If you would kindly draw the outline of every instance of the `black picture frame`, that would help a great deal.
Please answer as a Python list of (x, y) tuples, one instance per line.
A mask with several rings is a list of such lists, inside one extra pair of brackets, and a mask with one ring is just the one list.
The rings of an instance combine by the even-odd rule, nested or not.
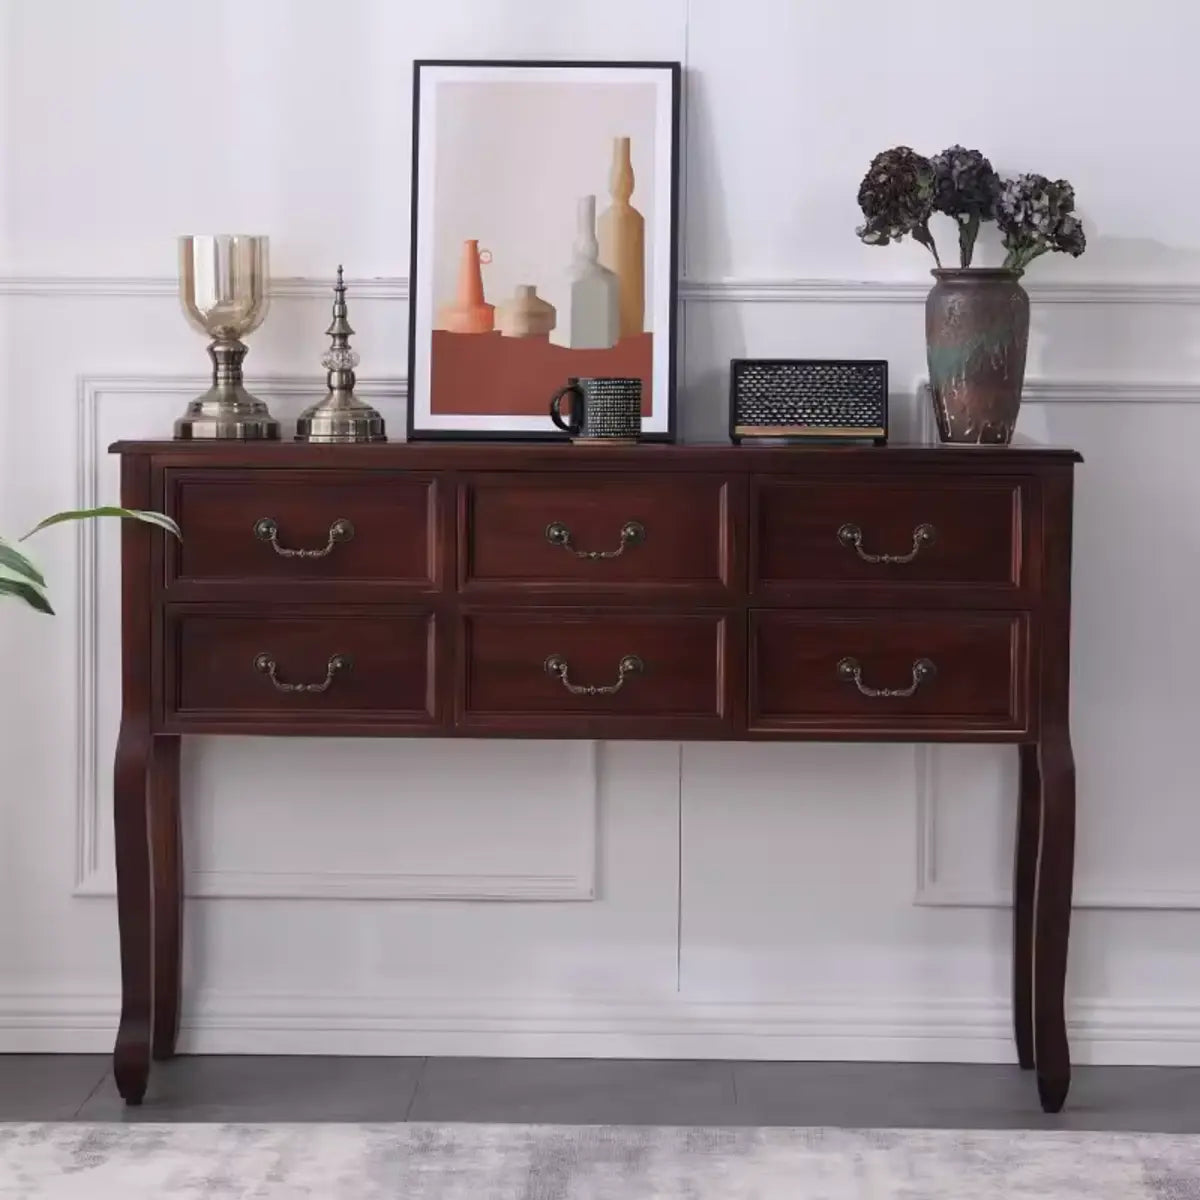
[[(565, 441), (568, 437), (553, 427), (549, 416), (547, 395), (546, 429), (481, 430), (423, 428), (416, 417), (416, 391), (418, 338), (433, 331), (418, 330), (417, 290), (421, 285), (419, 263), (422, 236), (419, 206), (421, 149), (420, 145), (422, 73), (430, 68), (506, 68), (592, 70), (640, 70), (667, 74), (670, 81), (670, 124), (668, 221), (669, 265), (666, 347), (666, 429), (644, 431), (641, 440), (651, 442), (674, 442), (677, 434), (677, 412), (679, 281), (679, 229), (682, 87), (682, 64), (674, 61), (459, 59), (420, 59), (413, 62), (412, 99), (412, 143), (410, 197), (410, 264), (408, 282), (407, 420), (405, 433), (409, 441), (481, 441), (532, 442)], [(657, 405), (657, 389), (652, 394)]]

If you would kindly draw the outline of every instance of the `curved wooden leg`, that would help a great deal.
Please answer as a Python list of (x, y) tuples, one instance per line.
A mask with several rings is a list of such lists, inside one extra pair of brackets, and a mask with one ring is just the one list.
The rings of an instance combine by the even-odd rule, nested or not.
[(1019, 746), (1020, 768), (1014, 875), (1012, 989), (1014, 1036), (1020, 1068), (1027, 1070), (1034, 1068), (1033, 1003), (1033, 925), (1038, 852), (1041, 781), (1036, 746), (1023, 744)]
[(1069, 733), (1064, 729), (1046, 729), (1037, 750), (1041, 779), (1041, 828), (1036, 887), (1034, 927), (1034, 1051), (1039, 1095), (1044, 1111), (1057, 1112), (1063, 1107), (1070, 1084), (1070, 1063), (1065, 1021), (1064, 998), (1072, 897), (1075, 827), (1075, 768)]
[(121, 1014), (112, 1063), (119, 1094), (131, 1105), (141, 1104), (146, 1088), (150, 1066), (152, 1015), (152, 948), (150, 858), (147, 794), (147, 782), (153, 748), (148, 721), (125, 716), (119, 733), (114, 772), (114, 827), (122, 992)]
[(154, 1001), (152, 1052), (155, 1061), (174, 1057), (179, 1025), (182, 933), (182, 854), (179, 799), (179, 765), (180, 739), (176, 736), (154, 737), (149, 779), (149, 794), (153, 909)]

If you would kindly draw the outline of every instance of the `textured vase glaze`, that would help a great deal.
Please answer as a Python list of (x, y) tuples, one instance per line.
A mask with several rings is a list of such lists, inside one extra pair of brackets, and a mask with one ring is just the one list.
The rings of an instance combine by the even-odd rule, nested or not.
[(1012, 269), (939, 269), (932, 271), (936, 281), (926, 301), (927, 354), (932, 400), (940, 437), (943, 442), (1007, 444), (1011, 441), (1020, 406), (1029, 336), (1029, 298), (1019, 282), (1021, 273)]

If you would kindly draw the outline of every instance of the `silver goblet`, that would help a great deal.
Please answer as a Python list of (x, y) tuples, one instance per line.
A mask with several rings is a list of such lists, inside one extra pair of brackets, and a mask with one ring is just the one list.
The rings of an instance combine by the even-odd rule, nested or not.
[(180, 297), (186, 317), (193, 326), (213, 339), (207, 349), (213, 365), (212, 387), (188, 404), (186, 413), (174, 423), (176, 439), (278, 439), (280, 425), (270, 414), (266, 404), (243, 387), (242, 363), (249, 347), (240, 339), (261, 325), (269, 306), (269, 238), (261, 235), (190, 235), (179, 238)]

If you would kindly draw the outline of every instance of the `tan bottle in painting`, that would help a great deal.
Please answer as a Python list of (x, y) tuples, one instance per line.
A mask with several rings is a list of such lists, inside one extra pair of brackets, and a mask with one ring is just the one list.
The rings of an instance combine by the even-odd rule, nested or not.
[(556, 326), (556, 308), (536, 294), (536, 285), (522, 284), (516, 286), (514, 294), (510, 299), (501, 304), (496, 315), (496, 326), (502, 336), (518, 338), (548, 335)]
[(619, 286), (620, 331), (623, 338), (641, 334), (644, 330), (645, 307), (644, 290), (644, 216), (630, 204), (635, 182), (631, 159), (631, 142), (629, 137), (616, 137), (613, 144), (613, 157), (610, 179), (611, 204), (600, 216), (597, 229), (601, 264), (617, 275)]

